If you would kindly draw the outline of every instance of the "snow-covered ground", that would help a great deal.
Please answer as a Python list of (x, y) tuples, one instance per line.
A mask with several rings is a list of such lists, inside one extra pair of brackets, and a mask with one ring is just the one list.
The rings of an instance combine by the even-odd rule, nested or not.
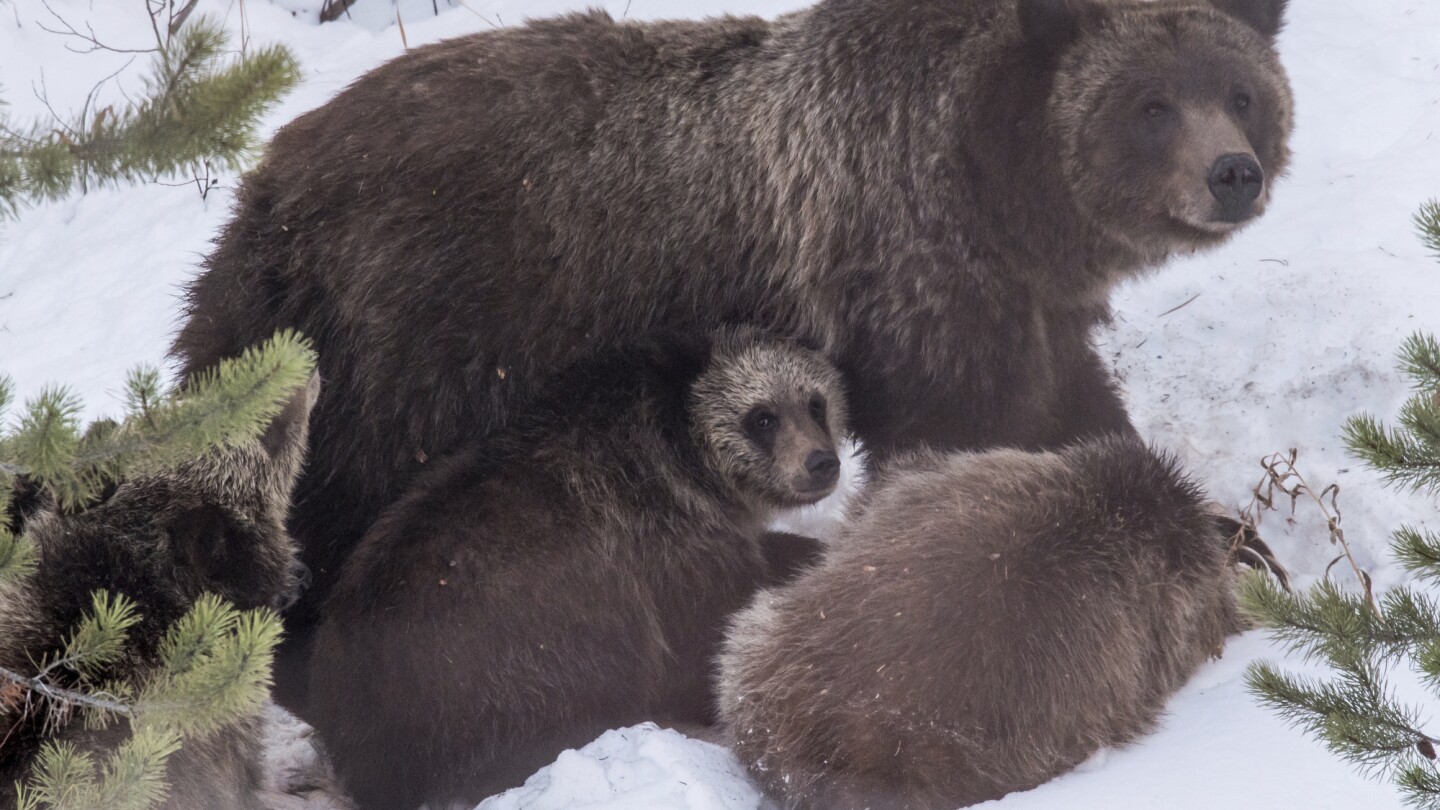
[[(1401, 521), (1436, 526), (1434, 502), (1381, 488), (1377, 477), (1345, 454), (1339, 434), (1345, 416), (1363, 410), (1391, 416), (1408, 393), (1393, 360), (1403, 336), (1418, 329), (1440, 332), (1440, 265), (1424, 254), (1409, 221), (1421, 201), (1440, 194), (1440, 4), (1430, 0), (1309, 0), (1293, 3), (1281, 46), (1297, 97), (1294, 165), (1263, 220), (1213, 254), (1183, 258), (1120, 291), (1115, 324), (1098, 338), (1123, 381), (1136, 425), (1159, 445), (1174, 449), (1222, 502), (1239, 507), (1260, 475), (1259, 457), (1294, 446), (1312, 483), (1340, 483), (1344, 526), (1356, 555), (1382, 588), (1405, 581), (1387, 555), (1388, 532)], [(177, 293), (227, 214), (236, 177), (224, 175), (204, 200), (190, 184), (108, 189), (25, 210), (17, 221), (0, 222), (0, 369), (13, 376), (23, 398), (50, 381), (65, 381), (85, 397), (91, 416), (114, 410), (124, 371), (136, 363), (160, 361), (178, 317)], [(1242, 686), (1244, 664), (1280, 654), (1258, 633), (1235, 640), (1178, 695), (1156, 733), (1040, 788), (993, 803), (1002, 810), (1026, 808), (1400, 807), (1389, 786), (1366, 781), (1252, 702)], [(755, 808), (760, 799), (727, 752), (669, 731), (641, 727), (608, 733), (580, 752), (569, 752), (524, 787), (484, 804), (491, 810), (558, 808)], [(313, 22), (320, 0), (202, 0), (201, 8), (253, 43), (284, 42), (299, 55), (306, 81), (266, 118), (267, 132), (323, 102), (354, 78), (405, 49), (390, 0), (359, 0), (351, 19), (321, 26)], [(60, 26), (41, 0), (0, 0), (0, 77), (11, 116), (20, 122), (47, 112), (37, 90), (60, 112), (78, 108), (97, 77), (121, 72), (98, 96), (104, 102), (136, 88), (146, 58), (112, 53), (74, 54), (84, 43), (45, 31)], [(588, 5), (637, 19), (732, 13), (778, 14), (805, 4), (799, 0), (442, 0), (400, 0), (399, 13), (409, 46)], [(147, 47), (151, 33), (136, 3), (47, 0), (54, 13), (117, 49)], [(1315, 512), (1304, 510), (1294, 523), (1275, 514), (1261, 526), (1267, 539), (1303, 582), (1319, 577), (1335, 553)], [(1404, 682), (1401, 693), (1424, 696)]]

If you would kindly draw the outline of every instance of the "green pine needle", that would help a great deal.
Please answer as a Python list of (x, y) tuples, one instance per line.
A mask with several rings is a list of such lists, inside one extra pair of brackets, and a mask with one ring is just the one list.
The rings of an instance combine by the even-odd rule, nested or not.
[(1440, 260), (1440, 200), (1431, 200), (1421, 206), (1414, 218), (1415, 225), (1420, 234), (1422, 242), (1430, 249), (1436, 258)]
[(1392, 541), (1392, 550), (1399, 562), (1419, 579), (1440, 583), (1440, 536), (1428, 531), (1422, 532), (1412, 527), (1405, 526), (1394, 533)]
[(135, 731), (130, 738), (115, 751), (104, 764), (95, 807), (117, 810), (146, 810), (163, 799), (167, 791), (165, 779), (166, 764), (170, 756), (180, 749), (182, 741), (179, 733), (166, 729), (144, 727)]
[(206, 163), (225, 169), (240, 169), (255, 155), (257, 123), (264, 113), (299, 81), (300, 73), (294, 57), (284, 47), (268, 47), (227, 62), (228, 35), (215, 21), (198, 17), (185, 26), (155, 58), (141, 100), (121, 109), (101, 107), (74, 121), (44, 121), (23, 129), (1, 119), (0, 154), (0, 215), (16, 213), (24, 201), (62, 198), (78, 186), (91, 188), (195, 172)]
[(20, 807), (41, 807), (62, 808), (83, 807), (93, 800), (96, 780), (96, 769), (93, 758), (69, 744), (46, 741), (42, 747), (33, 770), (33, 778), (28, 789), (22, 789)]
[(39, 563), (32, 544), (22, 536), (16, 535), (7, 527), (3, 525), (3, 512), (0, 512), (0, 590), (8, 583), (16, 582), (29, 576), (34, 572)]
[(141, 619), (132, 600), (122, 594), (111, 595), (108, 591), (96, 591), (92, 596), (92, 609), (67, 640), (62, 654), (47, 665), (47, 669), (65, 668), (74, 672), (87, 680), (102, 676), (105, 668), (119, 660), (123, 656), (128, 633)]

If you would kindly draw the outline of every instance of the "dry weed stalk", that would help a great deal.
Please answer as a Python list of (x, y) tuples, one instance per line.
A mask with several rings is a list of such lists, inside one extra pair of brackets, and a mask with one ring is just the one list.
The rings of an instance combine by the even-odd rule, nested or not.
[(1338, 505), (1339, 485), (1332, 482), (1317, 493), (1296, 468), (1298, 449), (1292, 447), (1287, 453), (1277, 452), (1264, 457), (1259, 461), (1265, 473), (1252, 489), (1253, 498), (1241, 511), (1241, 523), (1254, 531), (1259, 528), (1264, 511), (1277, 511), (1276, 500), (1277, 490), (1290, 498), (1290, 514), (1288, 519), (1293, 519), (1301, 497), (1307, 497), (1314, 502), (1326, 519), (1330, 544), (1339, 546), (1342, 551), (1326, 567), (1324, 575), (1327, 579), (1331, 570), (1342, 559), (1347, 561), (1363, 587), (1366, 603), (1376, 619), (1383, 622), (1383, 618), (1374, 597), (1371, 576), (1359, 567), (1352, 554), (1341, 526), (1342, 514)]

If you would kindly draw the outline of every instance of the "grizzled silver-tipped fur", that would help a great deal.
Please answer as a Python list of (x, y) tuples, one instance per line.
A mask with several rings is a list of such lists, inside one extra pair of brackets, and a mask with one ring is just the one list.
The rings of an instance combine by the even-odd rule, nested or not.
[[(783, 578), (808, 558), (793, 536), (766, 536), (765, 527), (778, 506), (823, 497), (836, 483), (828, 464), (813, 464), (814, 455), (833, 458), (845, 411), (837, 373), (819, 355), (789, 343), (726, 332), (708, 346), (677, 340), (652, 340), (571, 367), (509, 427), (433, 464), (365, 536), (325, 607), (312, 662), (310, 716), (350, 793), (363, 810), (474, 803), (519, 783), (566, 748), (582, 745), (604, 730), (645, 721), (702, 724), (714, 719), (709, 672), (726, 616), (746, 603), (757, 588)], [(822, 414), (811, 409), (817, 397), (826, 404)]]
[[(88, 612), (95, 589), (126, 596), (135, 604), (143, 621), (131, 630), (126, 655), (102, 679), (131, 683), (158, 668), (158, 646), (166, 631), (204, 593), (217, 593), (241, 609), (264, 607), (281, 609), (293, 602), (304, 574), (284, 525), (291, 489), (305, 459), (309, 416), (319, 392), (319, 374), (294, 396), (260, 439), (119, 484), (109, 498), (73, 516), (45, 504), (25, 521), (24, 531), (37, 550), (38, 566), (34, 574), (0, 589), (0, 666), (21, 674), (32, 672), (36, 662), (61, 651), (67, 636)], [(162, 810), (263, 810), (257, 795), (262, 779), (262, 719), (256, 715), (204, 737), (191, 739), (169, 760), (166, 776), (170, 788)], [(87, 730), (79, 718), (71, 718), (57, 730), (47, 730), (43, 706), (17, 717), (0, 704), (0, 725), (8, 729), (0, 748), (0, 808), (14, 798), (13, 785), (26, 777), (43, 741), (54, 739), (94, 752), (108, 752), (129, 736), (124, 720), (104, 730)]]
[(845, 375), (856, 433), (876, 458), (913, 448), (1060, 447), (1085, 436), (1134, 432), (1108, 372), (1088, 342), (1114, 284), (1179, 252), (1216, 246), (1259, 213), (1287, 162), (1291, 98), (1274, 47), (1282, 0), (826, 0), (775, 20), (729, 17), (701, 21), (619, 22), (600, 11), (568, 15), (421, 47), (383, 66), (279, 132), (237, 196), (236, 213), (188, 294), (189, 316), (173, 347), (188, 371), (209, 366), (286, 326), (313, 338), (329, 388), (291, 527), (317, 582), (286, 619), (296, 667), (277, 669), (277, 700), (303, 711), (303, 651), (326, 593), (360, 537), (430, 459), (510, 424), (556, 373), (579, 360), (657, 333), (705, 334), (721, 324), (742, 323), (802, 337), (834, 359)]
[[(752, 331), (744, 330), (717, 338), (709, 368), (693, 383), (689, 394), (693, 432), (722, 476), (758, 498), (765, 506), (797, 506), (816, 502), (832, 492), (840, 471), (836, 443), (844, 434), (847, 417), (843, 383), (837, 370), (819, 354), (798, 351), (792, 345), (755, 340)], [(772, 442), (757, 441), (752, 422), (757, 415), (772, 418), (776, 434)]]
[(1181, 475), (1173, 459), (1156, 455), (1137, 440), (1115, 438), (1081, 444), (1057, 453), (922, 454), (894, 462), (874, 480), (824, 560), (788, 586), (763, 592), (733, 620), (719, 664), (719, 707), (728, 740), (754, 777), (787, 808), (834, 810), (951, 810), (1035, 786), (1070, 769), (1102, 747), (1124, 744), (1150, 728), (1169, 696), (1241, 626), (1234, 602), (1230, 531), (1210, 513), (1200, 490)]

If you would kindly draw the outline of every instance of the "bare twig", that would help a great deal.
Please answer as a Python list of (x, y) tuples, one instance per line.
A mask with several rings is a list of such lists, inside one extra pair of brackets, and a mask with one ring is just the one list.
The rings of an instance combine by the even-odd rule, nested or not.
[(357, 0), (325, 0), (320, 11), (319, 17), (319, 21), (323, 23), (333, 21), (337, 19), (343, 14), (347, 15), (350, 8)]
[(119, 48), (101, 42), (88, 22), (84, 25), (89, 33), (81, 33), (50, 6), (47, 0), (42, 0), (42, 5), (61, 27), (60, 30), (49, 28), (42, 23), (36, 23), (40, 28), (48, 33), (82, 40), (89, 43), (89, 47), (82, 49), (73, 48), (67, 43), (66, 48), (76, 53), (89, 53), (99, 50), (103, 50), (120, 53), (155, 53), (160, 48), (134, 49)]
[(402, 46), (405, 50), (409, 51), (408, 41), (398, 2), (395, 6), (395, 14), (398, 28), (402, 41)]
[(498, 28), (503, 27), (485, 15), (477, 11), (470, 6), (463, 0), (451, 0), (451, 2), (463, 8), (493, 27)]
[(1188, 305), (1196, 300), (1202, 293), (1197, 292), (1196, 294), (1182, 303), (1162, 313), (1158, 317), (1164, 317)]
[(70, 706), (85, 706), (128, 716), (132, 714), (131, 707), (114, 699), (112, 695), (101, 693), (94, 695), (53, 685), (48, 681), (45, 673), (32, 677), (23, 676), (4, 667), (0, 667), (0, 678), (53, 701)]

